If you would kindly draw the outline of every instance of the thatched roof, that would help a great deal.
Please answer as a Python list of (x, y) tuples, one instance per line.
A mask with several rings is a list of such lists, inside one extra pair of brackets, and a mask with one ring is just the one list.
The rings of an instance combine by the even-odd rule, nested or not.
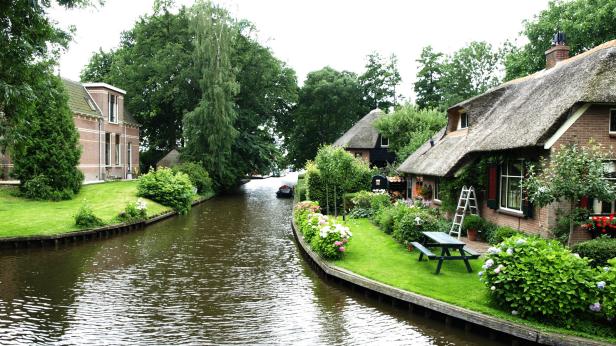
[(468, 117), (469, 126), (467, 130), (448, 133), (443, 129), (435, 139), (435, 145), (425, 144), (404, 161), (399, 170), (406, 173), (439, 176), (451, 175), (453, 169), (461, 164), (464, 157), (472, 153), (542, 146), (566, 119), (568, 115), (572, 113), (584, 103), (616, 103), (616, 40), (606, 43), (591, 50), (560, 62), (553, 68), (540, 71), (529, 76), (508, 82), (492, 89), (483, 94), (464, 101), (450, 108), (447, 113), (454, 113), (461, 109), (465, 110)]
[(373, 125), (374, 121), (385, 113), (378, 108), (373, 110), (361, 119), (344, 134), (333, 143), (333, 146), (354, 149), (371, 149), (376, 147), (379, 134), (377, 130)]

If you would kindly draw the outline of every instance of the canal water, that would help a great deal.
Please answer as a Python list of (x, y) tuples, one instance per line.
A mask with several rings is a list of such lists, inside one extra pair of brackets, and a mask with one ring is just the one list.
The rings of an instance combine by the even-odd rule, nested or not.
[(0, 251), (0, 344), (201, 344), (310, 344), (334, 345), (351, 344), (460, 345), (487, 345), (490, 341), (454, 328), (447, 328), (442, 322), (429, 320), (355, 294), (351, 290), (320, 279), (302, 259), (290, 229), (292, 200), (275, 199), (275, 191), (280, 184), (293, 182), (295, 176), (251, 181), (233, 194), (217, 197), (194, 208), (189, 215), (171, 218), (139, 231), (110, 238), (62, 246), (58, 248), (7, 250)]

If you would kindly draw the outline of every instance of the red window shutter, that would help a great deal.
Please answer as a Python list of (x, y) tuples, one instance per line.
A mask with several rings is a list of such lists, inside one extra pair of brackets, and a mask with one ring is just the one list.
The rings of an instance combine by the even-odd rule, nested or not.
[(498, 209), (498, 166), (494, 165), (488, 166), (488, 177), (487, 206), (492, 209)]
[(589, 197), (587, 196), (585, 196), (580, 199), (580, 208), (587, 209), (588, 209), (589, 203)]

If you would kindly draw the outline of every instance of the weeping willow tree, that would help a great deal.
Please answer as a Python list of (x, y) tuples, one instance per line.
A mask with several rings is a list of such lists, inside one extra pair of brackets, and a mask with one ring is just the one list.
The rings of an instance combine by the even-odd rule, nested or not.
[(186, 141), (184, 155), (194, 161), (200, 161), (211, 174), (220, 187), (229, 186), (236, 182), (230, 181), (237, 177), (233, 169), (231, 149), (238, 132), (234, 127), (234, 123), (237, 116), (235, 107), (234, 98), (239, 90), (231, 60), (233, 52), (233, 46), (235, 23), (226, 10), (209, 2), (199, 1), (193, 6), (191, 16), (191, 29), (194, 33), (194, 58), (195, 66), (199, 72), (199, 86), (202, 94), (199, 102), (195, 108), (184, 116), (184, 134)]

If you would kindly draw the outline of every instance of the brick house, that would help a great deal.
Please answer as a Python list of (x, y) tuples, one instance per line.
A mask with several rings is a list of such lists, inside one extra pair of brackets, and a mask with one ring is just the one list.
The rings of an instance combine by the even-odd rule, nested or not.
[(383, 167), (394, 162), (396, 158), (394, 153), (390, 152), (388, 149), (389, 142), (387, 138), (380, 135), (373, 124), (377, 119), (385, 114), (381, 109), (374, 109), (357, 122), (357, 123), (333, 143), (333, 146), (343, 147), (347, 151), (354, 155), (355, 157), (359, 157), (370, 163), (372, 166)]
[[(607, 150), (616, 146), (616, 39), (571, 58), (567, 57), (569, 49), (563, 41), (557, 41), (546, 53), (546, 68), (534, 74), (502, 84), (483, 94), (456, 104), (447, 110), (448, 125), (405, 160), (399, 169), (410, 177), (407, 184), (407, 193), (415, 199), (418, 195), (421, 186), (430, 185), (435, 194), (430, 203), (436, 207), (441, 204), (439, 187), (444, 181), (460, 175), (469, 164), (491, 157), (500, 157), (487, 165), (484, 178), (486, 188), (478, 193), (480, 200), (480, 215), (491, 222), (547, 237), (556, 224), (556, 213), (559, 208), (569, 208), (564, 202), (556, 203), (543, 208), (532, 206), (521, 187), (525, 172), (525, 162), (535, 162), (541, 157), (547, 158), (564, 144), (573, 143), (585, 146), (591, 138)], [(594, 201), (589, 207), (595, 214), (614, 213), (614, 202)], [(590, 237), (585, 231), (579, 230), (572, 241), (579, 241)], [(616, 171), (616, 163), (607, 163), (606, 177)]]
[[(139, 125), (125, 109), (124, 104), (125, 91), (116, 87), (103, 83), (89, 83), (83, 84), (65, 79), (62, 79), (69, 97), (68, 104), (74, 115), (75, 126), (79, 134), (79, 142), (82, 149), (79, 168), (84, 174), (85, 181), (96, 181), (110, 179), (122, 179), (131, 178), (138, 172), (139, 162)], [(9, 172), (12, 166), (9, 158), (0, 154), (0, 180), (10, 180)]]

